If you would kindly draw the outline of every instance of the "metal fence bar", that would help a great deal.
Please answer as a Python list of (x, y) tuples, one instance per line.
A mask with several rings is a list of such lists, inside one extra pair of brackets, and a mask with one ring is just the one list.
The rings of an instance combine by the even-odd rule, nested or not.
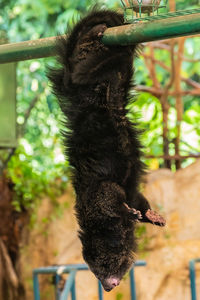
[(40, 300), (40, 295), (39, 286), (38, 275), (37, 273), (33, 271), (33, 286), (34, 296), (34, 300)]
[(54, 266), (35, 268), (33, 272), (39, 274), (50, 274), (55, 273), (60, 269), (62, 268), (62, 273), (70, 273), (68, 272), (75, 269), (78, 270), (88, 270), (88, 266), (85, 264), (67, 264), (69, 265)]
[[(39, 284), (38, 279), (38, 275), (41, 274), (55, 274), (56, 292), (55, 290), (56, 296), (56, 300), (67, 299), (66, 297), (67, 297), (71, 290), (71, 298), (72, 300), (76, 300), (75, 281), (75, 276), (74, 278), (72, 282), (73, 283), (68, 282), (71, 277), (68, 278), (65, 285), (63, 292), (66, 294), (62, 295), (64, 294), (59, 291), (58, 292), (57, 285), (59, 281), (60, 277), (61, 276), (57, 273), (68, 273), (72, 274), (73, 271), (82, 271), (87, 270), (89, 269), (87, 265), (85, 264), (70, 264), (68, 265), (55, 266), (43, 267), (35, 269), (34, 268), (33, 275), (33, 280), (34, 296), (34, 300), (40, 300)], [(70, 283), (71, 287), (69, 289), (69, 285)], [(60, 298), (64, 296), (66, 298)]]
[(136, 300), (136, 288), (135, 279), (134, 268), (137, 266), (146, 266), (146, 262), (144, 261), (136, 261), (134, 265), (131, 269), (129, 273), (130, 281), (130, 288), (131, 296), (131, 300)]
[(146, 266), (146, 261), (143, 260), (139, 260), (135, 262), (133, 266), (136, 267), (142, 266)]
[[(104, 44), (111, 45), (127, 45), (158, 40), (177, 37), (181, 36), (192, 35), (200, 33), (200, 13), (190, 14), (192, 15), (183, 16), (179, 16), (158, 20), (147, 22), (139, 22), (132, 24), (115, 27), (110, 28), (105, 31), (102, 40)], [(37, 40), (27, 41), (19, 43), (7, 44), (0, 46), (0, 63), (5, 63), (25, 60), (46, 57), (56, 55), (55, 44), (56, 37), (46, 38)]]
[(191, 295), (191, 299), (194, 300), (196, 300), (196, 284), (195, 280), (196, 282), (195, 277), (195, 264), (194, 260), (193, 260), (189, 262), (190, 278)]
[(72, 285), (71, 292), (71, 300), (76, 300), (76, 293), (75, 282), (75, 278), (74, 281)]
[(130, 271), (129, 275), (130, 277), (130, 286), (131, 296), (131, 300), (136, 300), (136, 290), (135, 285), (134, 270), (134, 266)]
[[(70, 264), (72, 265), (51, 266), (34, 269), (33, 274), (34, 300), (40, 300), (39, 284), (38, 279), (38, 275), (41, 274), (55, 274), (56, 292), (56, 300), (67, 300), (67, 298), (70, 292), (71, 292), (71, 298), (72, 300), (76, 300), (75, 278), (76, 272), (79, 271), (89, 270), (88, 266), (85, 264)], [(136, 300), (135, 284), (134, 275), (134, 267), (141, 266), (145, 266), (147, 262), (143, 261), (136, 261), (131, 270), (130, 269), (130, 274), (131, 296), (131, 300)], [(57, 287), (60, 277), (61, 272), (62, 273), (69, 273), (69, 276), (65, 284), (64, 289), (61, 294), (57, 289)], [(98, 292), (99, 300), (103, 300), (104, 299), (103, 294), (103, 289), (100, 281), (98, 281)]]
[(104, 299), (103, 294), (103, 289), (100, 281), (98, 279), (98, 292), (99, 300), (103, 300)]
[[(64, 288), (61, 294), (60, 300), (67, 300), (70, 293), (73, 288), (76, 272), (76, 270), (71, 270), (69, 274), (69, 276), (66, 281)], [(73, 299), (72, 297), (72, 300), (76, 300), (75, 298)], [(72, 291), (73, 296), (75, 296), (75, 293), (74, 295)]]
[(55, 274), (55, 288), (56, 286), (55, 291), (55, 296), (56, 300), (59, 300), (60, 298), (60, 289), (58, 287), (59, 282), (61, 278), (62, 277), (58, 274)]
[(190, 279), (191, 295), (191, 300), (197, 300), (196, 289), (196, 280), (195, 267), (195, 263), (199, 263), (200, 262), (200, 258), (195, 259), (191, 260), (190, 259), (189, 266)]

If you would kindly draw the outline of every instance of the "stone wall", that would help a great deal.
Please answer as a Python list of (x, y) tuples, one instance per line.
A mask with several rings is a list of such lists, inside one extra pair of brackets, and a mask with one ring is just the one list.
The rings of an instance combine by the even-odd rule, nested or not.
[[(173, 173), (165, 169), (154, 171), (148, 174), (144, 189), (144, 193), (151, 203), (153, 208), (160, 211), (166, 217), (167, 223), (166, 228), (160, 228), (156, 226), (147, 225), (147, 231), (148, 241), (145, 252), (146, 267), (139, 267), (135, 270), (137, 286), (137, 300), (167, 300), (171, 299), (182, 300), (186, 300), (190, 299), (190, 292), (188, 264), (189, 260), (200, 256), (200, 159), (193, 164), (186, 168)], [(27, 288), (27, 299), (32, 300), (32, 296), (31, 283), (32, 285), (31, 272), (33, 268), (55, 264), (78, 263), (83, 262), (81, 255), (81, 246), (77, 236), (77, 226), (73, 211), (73, 204), (74, 200), (72, 188), (69, 188), (67, 192), (59, 200), (61, 206), (66, 207), (65, 202), (69, 203), (69, 207), (63, 210), (63, 214), (57, 218), (54, 214), (53, 208), (48, 199), (44, 199), (38, 212), (37, 224), (34, 229), (29, 233), (28, 244), (22, 247), (22, 260), (24, 280)], [(81, 300), (97, 300), (97, 283), (92, 273), (88, 272), (80, 272), (77, 277), (77, 298)], [(129, 279), (127, 278), (113, 291), (105, 294), (105, 300), (129, 300)], [(42, 288), (42, 299), (49, 300), (53, 299), (52, 290), (49, 280), (46, 277), (41, 280)], [(199, 274), (200, 266), (197, 265), (197, 286), (200, 286), (200, 278)], [(24, 243), (27, 244), (27, 238)], [(198, 291), (200, 296), (200, 287)]]

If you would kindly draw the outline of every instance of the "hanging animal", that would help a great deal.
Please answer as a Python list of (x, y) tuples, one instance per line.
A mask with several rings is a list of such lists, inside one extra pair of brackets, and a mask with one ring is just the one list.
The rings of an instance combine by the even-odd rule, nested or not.
[(137, 46), (105, 46), (101, 40), (105, 30), (110, 27), (123, 25), (124, 21), (123, 16), (113, 11), (105, 10), (93, 11), (76, 24), (66, 38), (57, 38), (57, 51), (59, 67), (49, 71), (48, 76), (51, 82), (54, 94), (58, 97), (60, 106), (66, 118), (66, 129), (63, 133), (65, 149), (72, 171), (72, 181), (76, 196), (75, 210), (80, 229), (79, 236), (82, 243), (82, 250), (83, 256), (90, 269), (101, 282), (105, 290), (109, 291), (119, 284), (121, 279), (133, 264), (136, 247), (134, 232), (136, 222), (147, 222), (161, 226), (165, 225), (164, 218), (152, 210), (149, 203), (139, 191), (139, 186), (144, 170), (144, 166), (141, 160), (142, 155), (138, 129), (127, 117), (127, 107), (130, 97), (129, 93), (132, 86), (133, 68), (133, 61), (137, 52)]

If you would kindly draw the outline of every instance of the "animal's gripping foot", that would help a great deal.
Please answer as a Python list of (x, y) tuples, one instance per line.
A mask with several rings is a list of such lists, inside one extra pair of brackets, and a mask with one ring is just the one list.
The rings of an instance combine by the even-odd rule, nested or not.
[(88, 32), (89, 33), (85, 36), (92, 38), (99, 37), (102, 37), (104, 32), (107, 28), (106, 24), (99, 24), (95, 26)]
[(145, 214), (146, 218), (152, 223), (159, 226), (165, 226), (166, 222), (164, 218), (156, 212), (150, 209), (148, 209)]
[(131, 215), (131, 218), (137, 221), (140, 221), (138, 220), (142, 219), (142, 215), (140, 211), (135, 209), (136, 208), (131, 208), (125, 203), (123, 203), (124, 207), (125, 207), (127, 212)]
[(102, 37), (104, 32), (107, 28), (108, 27), (104, 24), (97, 25), (100, 26), (98, 28), (99, 32), (98, 33), (98, 37)]

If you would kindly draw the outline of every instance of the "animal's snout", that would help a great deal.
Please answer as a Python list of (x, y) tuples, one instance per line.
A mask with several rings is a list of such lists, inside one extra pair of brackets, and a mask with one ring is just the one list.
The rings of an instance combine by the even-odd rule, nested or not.
[(105, 291), (107, 291), (107, 292), (112, 290), (114, 288), (120, 284), (120, 279), (116, 277), (111, 277), (106, 279), (102, 282), (103, 288), (104, 286)]
[(115, 278), (112, 278), (110, 281), (111, 286), (115, 287), (118, 286), (120, 282), (119, 279)]

